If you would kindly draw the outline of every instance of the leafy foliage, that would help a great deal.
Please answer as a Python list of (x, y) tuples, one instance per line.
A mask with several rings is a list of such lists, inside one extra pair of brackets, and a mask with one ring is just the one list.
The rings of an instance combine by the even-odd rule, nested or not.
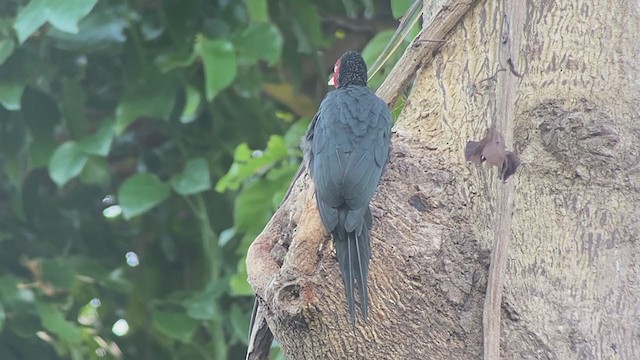
[[(236, 359), (244, 356), (252, 299), (244, 262), (244, 253), (280, 203), (300, 160), (299, 141), (326, 88), (324, 84), (335, 59), (321, 57), (321, 52), (340, 54), (334, 48), (362, 47), (363, 43), (348, 44), (350, 32), (372, 39), (376, 22), (389, 22), (408, 1), (391, 1), (375, 0), (212, 0), (112, 1), (100, 0), (8, 0), (0, 4), (0, 175), (0, 359), (93, 359), (104, 358), (195, 359)], [(365, 51), (369, 62), (376, 57), (389, 33), (376, 35)]]

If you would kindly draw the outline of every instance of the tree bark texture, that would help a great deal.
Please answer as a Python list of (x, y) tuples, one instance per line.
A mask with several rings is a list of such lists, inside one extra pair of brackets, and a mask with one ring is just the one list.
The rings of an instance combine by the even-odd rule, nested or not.
[[(482, 358), (525, 359), (640, 359), (640, 37), (640, 5), (636, 0), (500, 1), (479, 1), (446, 37), (446, 42), (417, 72), (412, 92), (394, 128), (392, 157), (372, 205), (374, 219), (369, 286), (371, 311), (368, 324), (359, 316), (355, 327), (349, 323), (343, 285), (329, 235), (324, 232), (315, 205), (312, 180), (303, 175), (287, 200), (249, 250), (247, 261), (249, 279), (266, 310), (269, 326), (288, 359), (477, 359)], [(497, 169), (465, 163), (463, 150), (468, 140), (478, 140), (491, 125), (503, 134), (508, 148), (517, 151), (523, 164), (505, 184), (497, 179)], [(485, 295), (498, 301), (499, 307), (485, 306)]]

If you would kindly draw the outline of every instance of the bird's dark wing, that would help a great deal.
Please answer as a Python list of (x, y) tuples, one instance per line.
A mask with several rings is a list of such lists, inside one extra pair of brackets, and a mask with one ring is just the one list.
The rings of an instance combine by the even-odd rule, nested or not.
[(367, 115), (360, 115), (369, 117), (366, 130), (357, 137), (350, 157), (344, 172), (343, 187), (343, 193), (350, 209), (357, 209), (367, 206), (376, 189), (389, 155), (389, 141), (391, 121), (389, 112), (384, 104), (376, 97), (375, 104)]
[[(309, 168), (315, 183), (318, 208), (325, 228), (330, 231), (334, 230), (338, 222), (338, 214), (337, 209), (344, 201), (341, 196), (342, 162), (346, 162), (346, 155), (338, 151), (335, 136), (335, 130), (331, 120), (339, 117), (339, 110), (337, 106), (337, 98), (330, 92), (324, 99), (309, 131), (307, 136), (310, 141), (309, 154)], [(311, 137), (309, 134), (312, 130)]]
[(368, 266), (371, 255), (370, 239), (371, 219), (369, 203), (376, 189), (389, 155), (389, 142), (391, 123), (389, 111), (385, 104), (368, 89), (361, 87), (337, 90), (327, 95), (322, 103), (313, 128), (310, 162), (310, 166), (316, 187), (316, 197), (321, 219), (326, 229), (332, 233), (337, 256), (346, 290), (348, 307), (352, 323), (355, 319), (354, 281), (357, 282), (363, 316), (367, 319), (368, 307), (368, 295), (367, 286)]
[[(340, 98), (328, 95), (323, 102), (314, 127), (312, 151), (313, 155), (312, 170), (319, 202), (325, 202), (319, 205), (323, 221), (327, 218), (329, 224), (334, 225), (336, 217), (331, 210), (345, 204), (350, 211), (347, 217), (345, 226), (347, 231), (353, 231), (362, 221), (365, 209), (376, 189), (389, 155), (389, 142), (391, 123), (390, 115), (386, 105), (371, 92), (357, 94), (357, 100), (346, 98), (344, 93)], [(328, 230), (333, 230), (333, 226), (327, 226)]]

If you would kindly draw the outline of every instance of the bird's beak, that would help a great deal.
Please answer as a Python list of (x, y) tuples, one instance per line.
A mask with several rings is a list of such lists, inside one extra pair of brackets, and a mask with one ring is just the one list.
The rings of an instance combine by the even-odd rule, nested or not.
[(335, 86), (334, 79), (334, 77), (332, 73), (328, 82), (328, 85), (333, 86)]

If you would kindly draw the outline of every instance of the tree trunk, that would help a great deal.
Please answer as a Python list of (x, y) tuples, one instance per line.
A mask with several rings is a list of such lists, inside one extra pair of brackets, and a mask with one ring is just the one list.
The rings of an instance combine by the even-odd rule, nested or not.
[[(312, 180), (304, 176), (249, 251), (247, 262), (250, 280), (266, 311), (267, 322), (288, 359), (466, 359), (497, 358), (498, 352), (504, 359), (640, 359), (640, 39), (640, 11), (638, 1), (543, 1), (480, 0), (451, 31), (437, 53), (426, 56), (403, 111), (394, 128), (392, 157), (372, 205), (374, 219), (369, 286), (371, 311), (368, 324), (359, 317), (355, 327), (349, 323), (344, 289), (329, 235), (324, 232), (315, 205)], [(478, 140), (491, 125), (503, 134), (508, 147), (519, 154), (523, 166), (505, 184), (497, 179), (497, 169), (464, 162), (464, 147), (467, 140)]]

